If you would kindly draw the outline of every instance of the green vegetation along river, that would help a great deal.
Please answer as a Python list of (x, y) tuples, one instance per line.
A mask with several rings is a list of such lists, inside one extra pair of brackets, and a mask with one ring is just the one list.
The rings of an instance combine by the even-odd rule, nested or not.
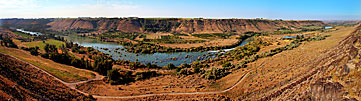
[[(191, 63), (194, 61), (203, 60), (209, 58), (213, 58), (217, 57), (215, 55), (222, 52), (218, 50), (201, 52), (184, 52), (164, 53), (144, 54), (139, 54), (128, 52), (126, 50), (123, 46), (115, 43), (109, 42), (102, 42), (95, 39), (88, 38), (84, 37), (72, 36), (65, 36), (65, 40), (71, 41), (85, 47), (92, 47), (104, 53), (106, 53), (110, 55), (116, 60), (120, 59), (133, 61), (137, 61), (144, 64), (149, 63), (155, 64), (161, 66), (165, 66), (169, 64), (170, 63), (172, 63), (177, 66), (186, 63)], [(248, 43), (248, 41), (244, 41), (237, 47), (242, 46)], [(224, 50), (221, 50), (226, 52), (234, 49), (236, 48), (233, 48), (229, 49), (222, 49)]]
[[(76, 43), (81, 46), (88, 47), (92, 47), (104, 53), (111, 55), (114, 60), (122, 59), (124, 60), (137, 61), (143, 64), (151, 63), (154, 64), (161, 66), (165, 66), (169, 64), (170, 63), (174, 64), (176, 66), (186, 63), (191, 63), (195, 61), (200, 61), (209, 58), (215, 59), (217, 54), (227, 52), (232, 50), (236, 48), (236, 47), (228, 49), (216, 50), (200, 52), (180, 52), (164, 53), (142, 54), (138, 53), (140, 54), (129, 52), (128, 53), (124, 47), (124, 46), (111, 42), (103, 42), (98, 40), (85, 37), (81, 37), (72, 35), (70, 36), (63, 36), (67, 41), (71, 41), (74, 43)], [(28, 33), (35, 33), (38, 35), (43, 35), (41, 34), (37, 34), (40, 32), (36, 32), (26, 31), (21, 29), (17, 29), (17, 30)], [(248, 43), (248, 41), (243, 41), (242, 43), (237, 46), (238, 47), (242, 46)]]

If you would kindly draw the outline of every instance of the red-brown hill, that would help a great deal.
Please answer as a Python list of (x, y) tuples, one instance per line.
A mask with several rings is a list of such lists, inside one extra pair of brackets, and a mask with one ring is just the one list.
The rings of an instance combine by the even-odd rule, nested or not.
[(33, 25), (32, 28), (44, 28), (52, 30), (61, 31), (68, 30), (85, 29), (95, 31), (99, 30), (106, 31), (138, 32), (147, 33), (157, 32), (178, 33), (221, 33), (225, 32), (242, 33), (250, 31), (258, 32), (265, 31), (274, 31), (281, 28), (287, 28), (291, 29), (298, 28), (302, 26), (322, 26), (326, 25), (321, 21), (301, 20), (289, 20), (285, 21), (279, 20), (255, 19), (192, 19), (170, 18), (111, 18), (70, 18), (66, 19), (3, 19), (2, 22), (3, 25), (23, 26)]

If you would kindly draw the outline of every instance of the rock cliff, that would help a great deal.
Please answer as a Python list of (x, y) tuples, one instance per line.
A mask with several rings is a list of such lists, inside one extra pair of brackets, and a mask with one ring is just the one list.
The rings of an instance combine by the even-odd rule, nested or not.
[(164, 32), (169, 33), (196, 33), (194, 34), (203, 33), (221, 33), (225, 32), (242, 33), (249, 31), (259, 32), (264, 31), (274, 31), (280, 28), (285, 27), (291, 29), (298, 28), (302, 26), (324, 26), (325, 24), (320, 21), (310, 21), (306, 20), (300, 21), (284, 21), (274, 20), (252, 19), (192, 19), (170, 18), (165, 19), (160, 18), (156, 19), (146, 18), (89, 18), (85, 19), (77, 18), (70, 18), (68, 19), (3, 19), (1, 24), (16, 25), (27, 25), (36, 23), (41, 24), (51, 30), (62, 31), (72, 29), (87, 29), (107, 31), (137, 32), (148, 33)]

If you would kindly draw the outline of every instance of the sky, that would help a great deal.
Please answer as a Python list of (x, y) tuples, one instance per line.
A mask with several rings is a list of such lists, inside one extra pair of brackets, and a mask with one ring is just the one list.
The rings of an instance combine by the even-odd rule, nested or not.
[(61, 17), (64, 18), (69, 17), (73, 18), (80, 17), (137, 17), (186, 18), (213, 18), (217, 19), (228, 18), (235, 18), (252, 19), (256, 18), (273, 19), (302, 20), (361, 20), (361, 0), (0, 0), (0, 18), (57, 18)]

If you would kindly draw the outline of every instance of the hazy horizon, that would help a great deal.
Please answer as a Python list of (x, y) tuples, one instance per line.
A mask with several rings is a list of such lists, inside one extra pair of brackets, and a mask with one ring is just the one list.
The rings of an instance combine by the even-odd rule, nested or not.
[(0, 0), (0, 18), (66, 18), (89, 17), (130, 17), (153, 18), (196, 18), (219, 19), (227, 18), (228, 19), (234, 18), (243, 19), (253, 19), (257, 18), (272, 19), (297, 20), (361, 20), (361, 1), (355, 0), (342, 1), (332, 0), (307, 0), (299, 1), (277, 0), (273, 1), (263, 0), (242, 1), (230, 0), (225, 1), (207, 0), (198, 0), (196, 1), (188, 0), (140, 0), (67, 0)]

